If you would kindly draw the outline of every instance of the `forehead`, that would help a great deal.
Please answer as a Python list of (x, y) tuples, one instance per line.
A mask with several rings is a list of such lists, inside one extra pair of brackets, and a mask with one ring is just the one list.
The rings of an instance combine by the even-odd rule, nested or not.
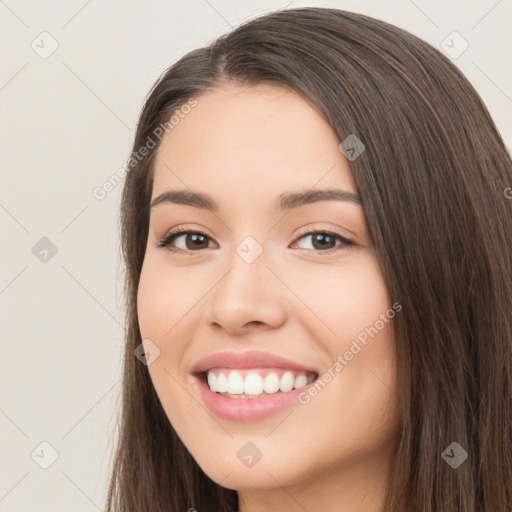
[(283, 88), (267, 85), (246, 87), (227, 84), (196, 97), (197, 105), (176, 124), (163, 138), (155, 160), (153, 197), (169, 188), (189, 188), (195, 191), (202, 191), (218, 197), (235, 193), (244, 194), (246, 200), (250, 198), (272, 199), (284, 190), (335, 187), (355, 192), (355, 187), (348, 163), (338, 148), (340, 142), (332, 129), (317, 111), (299, 95)]

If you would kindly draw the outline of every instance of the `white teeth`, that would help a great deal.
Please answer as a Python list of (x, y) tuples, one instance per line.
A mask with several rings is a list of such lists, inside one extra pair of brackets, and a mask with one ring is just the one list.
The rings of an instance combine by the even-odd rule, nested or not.
[(222, 371), (217, 371), (217, 376), (211, 371), (207, 372), (207, 380), (210, 391), (231, 395), (257, 396), (267, 394), (272, 394), (278, 392), (286, 392), (303, 387), (315, 379), (315, 374), (297, 373), (287, 371), (279, 378), (277, 373), (274, 371), (262, 377), (259, 373), (253, 372), (249, 372), (244, 379), (240, 372), (235, 370), (226, 370)]
[(234, 371), (229, 374), (227, 381), (227, 393), (232, 394), (240, 394), (244, 393), (244, 380), (241, 374), (236, 371)]
[[(214, 372), (208, 372), (207, 379), (209, 387), (211, 391), (216, 392), (218, 391), (217, 377), (212, 373)], [(222, 375), (221, 373), (219, 376)]]
[(306, 375), (302, 374), (299, 374), (295, 379), (294, 388), (297, 389), (298, 389), (304, 386), (308, 383), (308, 379)]
[(244, 393), (248, 394), (257, 395), (262, 393), (264, 388), (263, 383), (263, 379), (259, 374), (251, 373), (246, 376), (244, 383)]
[(277, 374), (275, 373), (270, 373), (265, 377), (264, 382), (264, 391), (269, 394), (278, 392), (279, 390), (279, 379)]
[[(219, 373), (218, 377), (217, 378), (217, 387), (216, 391), (219, 392), (227, 392), (227, 379), (224, 373)], [(211, 373), (213, 372), (209, 372), (209, 374)]]
[(285, 392), (287, 392), (293, 389), (294, 384), (294, 380), (295, 380), (292, 373), (288, 371), (284, 373), (280, 380), (280, 384), (279, 385), (280, 391)]

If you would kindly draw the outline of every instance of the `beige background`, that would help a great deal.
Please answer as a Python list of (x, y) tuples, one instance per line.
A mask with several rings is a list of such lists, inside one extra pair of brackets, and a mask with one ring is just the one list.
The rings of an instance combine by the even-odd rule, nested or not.
[(482, 95), (508, 146), (512, 147), (512, 30), (512, 0), (435, 1), (419, 0), (302, 2), (279, 1), (241, 2), (230, 0), (151, 1), (83, 0), (45, 2), (0, 0), (0, 120), (1, 183), (0, 194), (1, 249), (0, 286), (1, 352), (0, 361), (0, 512), (94, 511), (103, 509), (113, 428), (118, 399), (123, 341), (118, 224), (120, 185), (99, 201), (92, 193), (123, 165), (129, 154), (137, 118), (145, 96), (162, 71), (188, 50), (205, 44), (252, 15), (286, 6), (290, 8), (308, 5), (337, 7), (374, 16), (409, 30), (437, 47), (455, 30), (470, 44), (467, 50), (454, 61)]

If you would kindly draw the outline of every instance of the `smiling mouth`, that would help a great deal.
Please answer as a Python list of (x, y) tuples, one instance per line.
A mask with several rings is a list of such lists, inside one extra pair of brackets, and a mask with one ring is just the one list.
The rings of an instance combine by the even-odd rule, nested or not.
[(198, 374), (210, 391), (229, 398), (255, 399), (270, 395), (281, 394), (300, 389), (315, 381), (318, 377), (318, 373), (299, 370), (293, 370), (281, 368), (264, 368), (246, 369), (224, 368), (213, 368), (205, 372)]

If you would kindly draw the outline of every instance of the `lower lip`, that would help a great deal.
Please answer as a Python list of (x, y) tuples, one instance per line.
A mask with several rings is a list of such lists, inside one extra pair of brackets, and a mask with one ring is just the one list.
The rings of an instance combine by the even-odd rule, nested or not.
[(279, 392), (263, 396), (259, 398), (231, 398), (211, 391), (205, 381), (203, 376), (195, 376), (199, 385), (199, 391), (204, 402), (210, 411), (220, 418), (232, 421), (243, 422), (250, 422), (270, 416), (279, 412), (295, 404), (299, 404), (298, 396), (309, 388), (315, 381), (301, 388), (287, 392)]

